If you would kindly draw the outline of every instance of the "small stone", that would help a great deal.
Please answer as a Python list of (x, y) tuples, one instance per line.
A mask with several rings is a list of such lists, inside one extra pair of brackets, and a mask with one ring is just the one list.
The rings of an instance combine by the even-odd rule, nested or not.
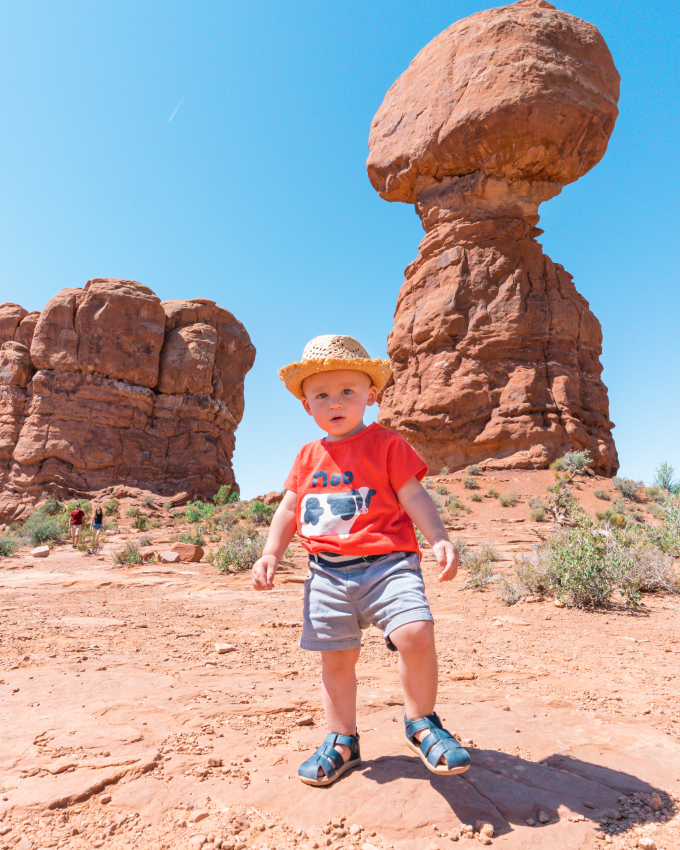
[(363, 827), (361, 825), (357, 824), (352, 824), (350, 827), (349, 831), (350, 835), (357, 835), (363, 831)]
[(663, 807), (663, 802), (658, 792), (654, 791), (652, 794), (650, 799), (649, 806), (654, 812), (660, 811)]
[(655, 842), (652, 838), (648, 837), (642, 837), (638, 839), (637, 846), (643, 850), (656, 850), (657, 846)]
[(494, 828), (492, 824), (488, 822), (476, 821), (474, 827), (476, 832), (480, 834), (489, 838), (492, 838), (494, 834)]
[(192, 838), (189, 842), (189, 850), (200, 850), (206, 842), (206, 835), (197, 835)]
[(236, 650), (236, 646), (229, 644), (224, 644), (217, 643), (215, 646), (215, 651), (219, 654), (225, 654)]
[(209, 816), (209, 812), (204, 810), (199, 810), (191, 813), (188, 819), (190, 823), (197, 823), (203, 820)]
[(221, 767), (223, 764), (223, 760), (220, 758), (212, 757), (208, 759), (208, 766), (211, 767)]
[(594, 805), (593, 803), (588, 801), (584, 801), (584, 806), (590, 809), (594, 809)]
[(528, 826), (533, 827), (535, 824), (536, 823), (534, 819), (532, 818), (528, 818), (524, 820), (526, 821), (525, 822)]
[(566, 604), (563, 600), (558, 599), (554, 599), (554, 606), (558, 608), (563, 608), (567, 605)]
[(544, 824), (548, 823), (550, 821), (550, 817), (543, 811), (541, 810), (538, 814), (538, 819), (539, 823)]
[(35, 558), (45, 558), (49, 556), (50, 551), (49, 546), (45, 545), (41, 545), (31, 550), (31, 556)]
[(296, 726), (305, 726), (312, 725), (314, 722), (312, 715), (304, 715), (296, 720)]
[(111, 803), (112, 797), (110, 794), (105, 794), (107, 795), (103, 795), (100, 799), (100, 803), (105, 804)]
[(178, 552), (170, 551), (162, 551), (158, 553), (158, 560), (162, 563), (179, 563), (181, 560), (180, 554)]
[(605, 838), (605, 833), (601, 830), (596, 833), (596, 838), (600, 840), (604, 840)]

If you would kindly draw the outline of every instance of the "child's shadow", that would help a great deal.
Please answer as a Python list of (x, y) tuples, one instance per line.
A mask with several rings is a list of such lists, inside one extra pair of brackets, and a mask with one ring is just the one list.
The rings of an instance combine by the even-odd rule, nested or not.
[[(648, 796), (658, 791), (663, 803), (673, 812), (678, 809), (664, 792), (629, 774), (562, 755), (554, 755), (538, 763), (493, 750), (470, 749), (472, 764), (469, 770), (460, 775), (440, 776), (431, 773), (415, 755), (387, 756), (364, 762), (359, 770), (366, 779), (382, 784), (392, 783), (399, 779), (420, 780), (408, 783), (408, 795), (413, 803), (401, 815), (405, 827), (410, 812), (420, 810), (420, 816), (407, 826), (412, 829), (423, 825), (422, 806), (427, 805), (423, 797), (431, 797), (430, 788), (440, 795), (445, 806), (430, 806), (429, 821), (441, 819), (440, 828), (446, 831), (451, 823), (445, 816), (453, 812), (464, 825), (484, 821), (493, 824), (495, 833), (502, 834), (512, 830), (512, 825), (523, 825), (530, 819), (539, 827), (539, 816), (552, 824), (562, 817), (577, 821), (585, 819), (604, 827), (605, 818), (613, 834), (655, 817), (642, 814), (622, 820), (618, 798), (634, 792)], [(429, 778), (428, 786), (421, 782)]]

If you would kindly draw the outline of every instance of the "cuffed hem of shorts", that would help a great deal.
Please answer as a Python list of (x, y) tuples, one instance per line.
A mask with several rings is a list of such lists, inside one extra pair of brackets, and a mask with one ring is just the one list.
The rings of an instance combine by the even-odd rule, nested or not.
[(357, 648), (361, 648), (361, 639), (358, 635), (357, 637), (337, 640), (329, 639), (307, 639), (301, 638), (298, 645), (305, 650), (326, 652), (327, 651), (337, 651)]
[(434, 622), (434, 618), (429, 607), (422, 607), (402, 613), (389, 622), (388, 628), (384, 630), (384, 637), (386, 640), (395, 629), (403, 625), (419, 621), (425, 621)]

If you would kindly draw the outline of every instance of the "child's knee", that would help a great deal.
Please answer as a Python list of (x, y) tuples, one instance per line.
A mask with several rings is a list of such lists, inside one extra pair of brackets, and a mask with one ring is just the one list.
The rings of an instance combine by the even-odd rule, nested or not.
[(352, 649), (332, 651), (326, 651), (321, 653), (322, 659), (322, 664), (325, 671), (334, 674), (352, 668), (356, 665), (359, 657), (359, 650), (352, 647)]
[(404, 653), (413, 652), (420, 653), (429, 651), (434, 649), (434, 627), (432, 622), (428, 621), (416, 621), (399, 627), (390, 633), (390, 639), (397, 648), (399, 652)]

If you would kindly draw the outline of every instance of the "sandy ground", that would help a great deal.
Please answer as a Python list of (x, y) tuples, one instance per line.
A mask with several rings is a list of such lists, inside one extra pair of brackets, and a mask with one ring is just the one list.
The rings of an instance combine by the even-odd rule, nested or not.
[[(254, 593), (247, 575), (220, 574), (207, 563), (111, 568), (110, 551), (132, 532), (111, 537), (103, 556), (87, 556), (61, 545), (40, 562), (23, 552), (0, 563), (0, 848), (222, 847), (228, 850), (359, 848), (366, 850), (436, 850), (488, 842), (503, 848), (561, 850), (604, 846), (680, 849), (680, 722), (678, 706), (680, 598), (652, 596), (634, 611), (618, 604), (597, 613), (558, 608), (550, 601), (503, 607), (492, 592), (461, 592), (465, 571), (450, 585), (438, 585), (431, 554), (425, 556), (426, 583), (436, 622), (441, 677), (438, 712), (471, 750), (472, 769), (457, 777), (433, 777), (403, 742), (403, 701), (395, 661), (376, 629), (367, 630), (358, 669), (362, 766), (326, 789), (309, 788), (296, 778), (297, 767), (324, 739), (317, 656), (298, 649), (305, 561), (300, 547), (279, 574), (274, 592)], [(543, 495), (553, 476), (547, 472), (487, 473), (481, 485), (521, 494), (517, 507), (504, 509), (490, 498), (450, 522), (452, 536), (494, 544), (510, 562), (515, 552), (526, 551), (547, 528), (529, 521), (528, 495)], [(601, 479), (585, 482), (577, 494), (589, 511), (600, 507), (591, 489), (610, 484)], [(461, 837), (461, 827), (492, 824), (493, 839)], [(457, 475), (438, 481), (468, 501)], [(169, 540), (170, 528), (153, 531), (154, 544)], [(219, 655), (215, 644), (230, 644), (234, 649)]]

